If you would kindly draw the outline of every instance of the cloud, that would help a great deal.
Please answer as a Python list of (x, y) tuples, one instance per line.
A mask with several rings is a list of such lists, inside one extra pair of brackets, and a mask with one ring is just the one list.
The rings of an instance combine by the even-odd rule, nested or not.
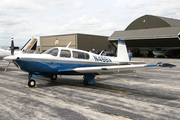
[(123, 4), (123, 0), (114, 0), (115, 3), (112, 5), (117, 6), (122, 6)]
[(155, 15), (167, 17), (178, 18), (180, 19), (179, 15), (180, 17), (179, 7), (180, 1), (178, 0), (173, 0), (173, 2), (171, 2), (168, 0), (157, 0), (159, 1), (155, 0), (152, 0), (151, 5), (149, 8), (149, 13), (151, 14), (155, 14)]
[(7, 0), (5, 1), (1, 1), (0, 7), (1, 7), (0, 13), (3, 10), (10, 13), (39, 13), (48, 12), (54, 9), (59, 10), (67, 10), (78, 9), (82, 9), (84, 5), (84, 3), (80, 0), (76, 1), (70, 0), (52, 0), (48, 1), (40, 0)]
[(120, 6), (125, 7), (128, 9), (138, 9), (143, 7), (145, 3), (144, 0), (135, 0), (137, 1), (131, 0), (125, 0), (127, 1), (121, 0), (115, 0), (115, 4), (112, 5), (116, 6)]
[(168, 17), (176, 19), (180, 19), (179, 4), (180, 4), (179, 0), (174, 0), (169, 2), (169, 0), (125, 0), (127, 1), (119, 0), (90, 0), (76, 0), (78, 1), (70, 0), (15, 0), (7, 0), (1, 1), (0, 8), (0, 42), (1, 42), (0, 46), (5, 45), (9, 45), (9, 43), (3, 41), (10, 41), (12, 36), (14, 36), (15, 43), (19, 45), (23, 45), (31, 36), (36, 37), (50, 35), (76, 33), (83, 33), (88, 34), (103, 35), (108, 36), (112, 34), (116, 30), (124, 30), (131, 22), (140, 17), (146, 14), (155, 15), (164, 17)]
[(11, 13), (15, 14), (31, 12), (37, 12), (47, 10), (46, 7), (41, 4), (42, 5), (35, 3), (37, 2), (33, 2), (33, 0), (32, 1), (28, 0), (15, 0), (17, 1), (11, 0), (5, 0), (7, 1), (2, 1), (0, 5), (1, 9), (2, 11), (3, 9), (6, 13), (13, 14)]
[(85, 15), (79, 18), (68, 21), (67, 23), (54, 30), (53, 30), (55, 34), (55, 31), (59, 31), (58, 32), (57, 34), (62, 33), (62, 34), (77, 33), (82, 33), (89, 34), (102, 35), (109, 36), (113, 31), (118, 29), (119, 28), (118, 23), (110, 22), (103, 23), (101, 20), (88, 15)]
[(134, 0), (129, 0), (127, 4), (126, 5), (127, 8), (130, 9), (139, 9), (144, 7), (145, 5), (145, 4), (144, 0), (136, 0), (134, 3)]
[(81, 1), (75, 1), (73, 4), (73, 8), (76, 9), (82, 9), (84, 7), (84, 3)]
[(59, 27), (58, 31), (63, 31), (75, 33), (81, 32), (85, 32), (91, 29), (98, 27), (99, 23), (99, 20), (93, 17), (86, 15), (83, 16), (79, 18), (68, 21), (68, 22), (60, 27)]
[(78, 1), (70, 0), (52, 0), (50, 1), (44, 2), (44, 6), (46, 6), (49, 10), (54, 9), (59, 10), (57, 9), (62, 10), (73, 10), (82, 9), (84, 7), (84, 3), (83, 0), (76, 0)]

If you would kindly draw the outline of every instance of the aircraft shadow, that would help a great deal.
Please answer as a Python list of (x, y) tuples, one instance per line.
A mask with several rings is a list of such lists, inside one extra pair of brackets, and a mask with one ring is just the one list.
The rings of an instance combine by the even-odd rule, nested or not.
[[(13, 68), (8, 68), (6, 72), (17, 71), (17, 69)], [(5, 67), (0, 67), (0, 72), (4, 72), (5, 71)]]
[[(97, 83), (86, 86), (83, 83), (83, 78), (82, 80), (62, 78), (59, 78), (55, 81), (47, 80), (45, 81), (49, 81), (47, 83), (43, 84), (38, 84), (38, 88), (50, 87), (57, 86), (65, 86), (63, 85), (69, 86), (73, 86), (86, 88), (90, 88), (96, 90), (108, 91), (109, 92), (117, 93), (129, 95), (132, 96), (130, 95), (135, 95), (140, 97), (153, 98), (151, 97), (156, 98), (168, 100), (174, 100), (179, 99), (179, 98), (169, 94), (164, 94), (163, 90), (161, 94), (160, 92), (142, 90), (137, 88), (138, 89), (133, 89), (127, 86), (126, 86), (119, 84), (119, 86), (115, 85), (112, 85), (104, 83), (97, 82)], [(105, 80), (104, 78), (103, 80)]]

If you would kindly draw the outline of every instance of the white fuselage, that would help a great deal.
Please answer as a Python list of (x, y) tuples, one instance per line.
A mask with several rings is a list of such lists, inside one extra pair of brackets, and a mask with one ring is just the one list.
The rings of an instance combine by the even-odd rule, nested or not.
[[(0, 49), (0, 59), (1, 61), (4, 57), (9, 56), (11, 55), (11, 51), (9, 50)], [(21, 51), (14, 51), (15, 56), (17, 54), (19, 54), (23, 52)]]
[(71, 70), (75, 68), (83, 67), (96, 66), (101, 66), (118, 65), (119, 63), (117, 57), (110, 57), (98, 55), (93, 53), (81, 50), (74, 49), (68, 48), (55, 47), (50, 49), (44, 53), (42, 54), (20, 54), (10, 57), (6, 57), (5, 59), (10, 62), (12, 62), (13, 58), (15, 61), (15, 58), (18, 65), (19, 65), (22, 70), (29, 72), (36, 72), (49, 73), (53, 73), (58, 74), (59, 72), (63, 72)]

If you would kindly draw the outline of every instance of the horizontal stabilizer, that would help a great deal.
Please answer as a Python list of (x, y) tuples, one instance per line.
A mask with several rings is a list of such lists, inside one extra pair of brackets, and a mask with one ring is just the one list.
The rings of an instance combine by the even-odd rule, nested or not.
[(161, 63), (156, 63), (161, 67), (168, 67), (173, 68), (171, 67), (175, 67), (177, 66), (169, 63), (165, 63), (159, 62)]

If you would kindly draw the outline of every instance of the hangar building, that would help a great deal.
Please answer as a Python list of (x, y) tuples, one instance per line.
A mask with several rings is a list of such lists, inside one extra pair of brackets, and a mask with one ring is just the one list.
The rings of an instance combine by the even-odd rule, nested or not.
[(44, 51), (50, 48), (55, 47), (65, 47), (71, 42), (70, 46), (69, 47), (71, 48), (80, 49), (88, 51), (93, 49), (98, 50), (109, 50), (114, 49), (114, 48), (108, 40), (108, 37), (106, 36), (91, 35), (83, 34), (75, 33), (77, 34), (69, 34), (61, 35), (45, 36), (40, 36), (40, 50), (43, 51)]
[(138, 18), (128, 25), (126, 29), (123, 31), (114, 31), (114, 33), (107, 39), (113, 44), (117, 44), (117, 40), (120, 39), (126, 40), (126, 44), (128, 48), (129, 49), (135, 51), (133, 52), (141, 51), (141, 53), (144, 49), (153, 50), (160, 49), (158, 50), (167, 49), (180, 49), (180, 42), (178, 38), (178, 34), (180, 31), (180, 20), (169, 18), (162, 17), (150, 15), (145, 15), (143, 16)]

